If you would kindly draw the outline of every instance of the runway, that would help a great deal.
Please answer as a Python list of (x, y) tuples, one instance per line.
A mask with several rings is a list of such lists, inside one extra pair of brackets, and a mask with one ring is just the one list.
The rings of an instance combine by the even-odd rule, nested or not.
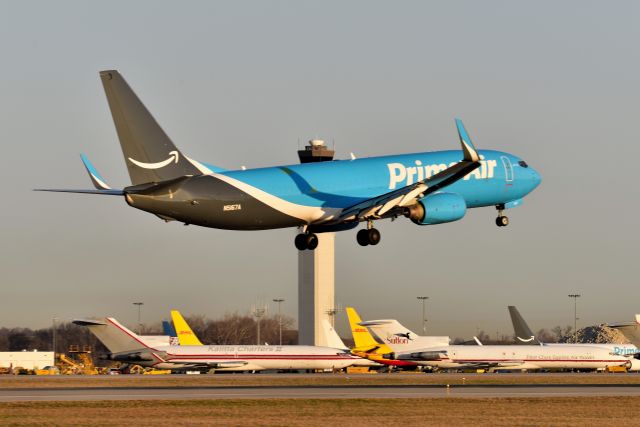
[(467, 386), (461, 385), (448, 387), (440, 385), (427, 385), (423, 386), (278, 386), (214, 387), (114, 387), (32, 388), (0, 389), (0, 402), (35, 401), (85, 401), (108, 400), (176, 400), (209, 399), (336, 399), (389, 398), (405, 399), (418, 398), (484, 398), (517, 397), (565, 397), (588, 396), (640, 396), (640, 386), (636, 385), (501, 385)]

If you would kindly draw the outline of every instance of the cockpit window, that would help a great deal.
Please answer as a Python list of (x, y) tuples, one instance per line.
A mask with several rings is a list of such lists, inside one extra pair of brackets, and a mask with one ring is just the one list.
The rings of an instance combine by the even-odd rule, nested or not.
[(523, 160), (520, 160), (518, 163), (521, 167), (528, 168), (528, 164)]

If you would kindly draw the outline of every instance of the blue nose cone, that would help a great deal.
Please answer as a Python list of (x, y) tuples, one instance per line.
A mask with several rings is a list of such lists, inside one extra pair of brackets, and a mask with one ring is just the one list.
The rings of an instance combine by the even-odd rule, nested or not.
[(539, 186), (542, 180), (541, 175), (534, 169), (530, 167), (529, 168), (529, 174), (530, 188), (529, 192), (533, 191), (533, 190)]

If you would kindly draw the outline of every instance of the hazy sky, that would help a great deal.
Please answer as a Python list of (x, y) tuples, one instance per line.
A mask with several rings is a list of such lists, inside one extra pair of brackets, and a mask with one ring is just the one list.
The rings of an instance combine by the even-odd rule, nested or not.
[[(383, 242), (377, 247), (358, 247), (354, 231), (339, 234), (336, 245), (336, 299), (342, 306), (355, 305), (365, 318), (395, 318), (418, 331), (421, 311), (416, 295), (428, 295), (429, 332), (469, 337), (479, 329), (512, 333), (506, 306), (515, 303), (534, 329), (573, 322), (573, 305), (567, 294), (579, 291), (580, 325), (630, 319), (640, 308), (637, 216), (640, 205), (638, 188), (640, 69), (640, 6), (637, 2), (387, 1), (124, 2), (0, 1), (0, 139), (2, 146), (0, 232), (1, 287), (0, 326), (46, 327), (54, 316), (64, 320), (89, 315), (111, 315), (130, 325), (137, 317), (132, 301), (144, 301), (143, 321), (157, 322), (172, 308), (213, 318), (233, 311), (246, 312), (255, 301), (284, 297), (283, 312), (297, 317), (297, 254), (293, 245), (294, 229), (253, 232), (222, 231), (170, 223), (129, 207), (118, 197), (34, 193), (36, 187), (91, 188), (78, 154), (84, 151), (114, 188), (128, 185), (129, 180), (97, 71), (118, 68), (177, 145), (191, 157), (229, 168), (295, 163), (298, 142), (317, 136), (334, 142), (339, 158), (458, 148), (453, 118), (462, 117), (477, 147), (499, 149), (523, 157), (543, 175), (543, 183), (519, 208), (509, 212), (510, 227), (496, 228), (494, 208), (472, 209), (460, 223), (420, 228), (407, 220), (379, 222)], [(346, 315), (338, 318), (339, 331), (346, 330)]]

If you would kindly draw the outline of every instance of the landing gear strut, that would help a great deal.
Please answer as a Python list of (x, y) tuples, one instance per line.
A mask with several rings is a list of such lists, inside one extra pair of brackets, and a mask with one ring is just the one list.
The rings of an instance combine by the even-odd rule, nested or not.
[(297, 249), (301, 251), (304, 250), (315, 250), (318, 245), (318, 238), (316, 234), (307, 232), (305, 233), (298, 234), (295, 238), (294, 242)]
[(377, 229), (373, 228), (373, 224), (370, 220), (367, 225), (367, 229), (363, 229), (358, 231), (357, 236), (357, 242), (362, 246), (372, 245), (376, 245), (380, 242), (381, 238), (381, 234)]
[(505, 227), (509, 225), (509, 221), (508, 217), (503, 214), (504, 209), (505, 209), (504, 205), (497, 205), (496, 208), (498, 211), (498, 216), (495, 221), (497, 226), (500, 227)]

